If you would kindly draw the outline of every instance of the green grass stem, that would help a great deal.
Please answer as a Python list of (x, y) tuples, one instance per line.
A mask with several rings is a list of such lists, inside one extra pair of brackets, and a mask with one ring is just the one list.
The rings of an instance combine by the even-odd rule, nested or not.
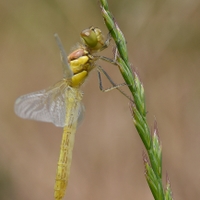
[(162, 149), (158, 135), (157, 122), (154, 123), (154, 128), (153, 133), (151, 133), (146, 117), (147, 111), (146, 113), (145, 98), (144, 89), (143, 85), (140, 80), (138, 74), (131, 67), (128, 57), (126, 42), (124, 35), (120, 29), (113, 16), (109, 10), (108, 2), (105, 0), (100, 0), (100, 4), (103, 18), (108, 30), (112, 37), (116, 45), (118, 51), (116, 60), (118, 64), (121, 73), (132, 95), (134, 102), (130, 105), (133, 118), (133, 122), (140, 137), (146, 149), (147, 153), (143, 155), (144, 164), (145, 168), (145, 173), (146, 179), (153, 196), (155, 200), (172, 200), (172, 193), (170, 185), (169, 179), (167, 179), (166, 189), (164, 189), (162, 181)]

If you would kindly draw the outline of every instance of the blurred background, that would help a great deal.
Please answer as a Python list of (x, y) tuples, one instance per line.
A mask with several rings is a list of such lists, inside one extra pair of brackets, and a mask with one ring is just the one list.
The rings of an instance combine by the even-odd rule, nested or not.
[[(59, 53), (53, 34), (58, 33), (68, 54), (79, 41), (80, 31), (92, 25), (101, 28), (106, 36), (107, 31), (102, 19), (98, 2), (90, 0), (58, 1), (49, 0), (7, 1), (0, 0), (0, 7), (0, 147), (0, 200), (38, 199), (53, 200), (53, 192), (55, 176), (61, 140), (62, 129), (56, 127), (52, 124), (20, 119), (15, 114), (13, 110), (15, 99), (21, 95), (49, 87), (62, 78), (62, 71)], [(168, 0), (164, 1), (158, 0), (129, 0), (119, 1), (109, 0), (110, 8), (126, 37), (130, 61), (138, 72), (144, 85), (150, 127), (153, 127), (153, 122), (156, 117), (163, 149), (163, 182), (167, 171), (170, 178), (174, 199), (200, 199), (199, 185), (200, 181), (200, 68), (200, 0)], [(77, 130), (70, 179), (66, 194), (64, 199), (73, 200), (106, 200), (153, 199), (145, 179), (142, 155), (144, 147), (133, 125), (128, 105), (129, 101), (117, 91), (103, 93), (99, 90), (96, 70), (94, 70), (82, 88), (84, 95), (83, 101), (86, 109), (84, 120)], [(123, 81), (117, 67), (108, 64), (103, 62), (99, 62), (117, 84)], [(113, 43), (109, 49), (101, 53), (106, 56), (112, 58), (112, 51)], [(109, 83), (104, 79), (104, 87), (110, 87)]]

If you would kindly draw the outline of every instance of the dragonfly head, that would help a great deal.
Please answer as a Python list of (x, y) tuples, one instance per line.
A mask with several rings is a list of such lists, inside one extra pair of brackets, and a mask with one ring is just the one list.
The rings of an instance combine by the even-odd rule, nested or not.
[(92, 27), (86, 29), (81, 32), (81, 38), (84, 45), (89, 49), (94, 52), (101, 51), (105, 46), (104, 37), (100, 29), (98, 28), (96, 28), (92, 26)]

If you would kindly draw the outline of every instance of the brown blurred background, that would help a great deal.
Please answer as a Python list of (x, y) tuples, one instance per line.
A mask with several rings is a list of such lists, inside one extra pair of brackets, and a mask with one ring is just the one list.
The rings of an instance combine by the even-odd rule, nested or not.
[[(56, 31), (61, 38), (67, 52), (79, 41), (79, 35), (80, 31), (92, 25), (97, 26), (107, 33), (97, 1), (76, 0), (72, 1), (34, 0), (5, 1), (1, 0), (0, 5), (0, 143), (0, 200), (7, 200), (53, 200), (53, 191), (55, 175), (61, 140), (62, 130), (51, 124), (20, 119), (14, 113), (13, 108), (16, 98), (21, 95), (46, 88), (62, 78), (62, 72), (59, 51), (53, 36)], [(200, 198), (200, 87), (200, 2), (196, 0), (134, 1), (130, 0), (118, 1), (110, 0), (109, 5), (127, 39), (130, 61), (139, 73), (145, 88), (149, 125), (153, 126), (154, 117), (157, 119), (163, 150), (163, 177), (164, 183), (166, 171), (170, 175), (174, 199), (180, 200), (185, 199), (195, 200)], [(74, 150), (70, 179), (65, 199), (72, 200), (110, 200), (153, 199), (144, 177), (144, 170), (142, 156), (144, 148), (133, 125), (128, 105), (128, 100), (117, 91), (106, 93), (99, 92), (96, 70), (94, 70), (82, 89), (84, 91), (85, 117), (77, 132)], [(117, 68), (101, 61), (101, 64), (117, 84), (123, 82)], [(110, 49), (101, 53), (107, 56), (112, 56)], [(109, 87), (108, 81), (104, 80), (105, 87)]]

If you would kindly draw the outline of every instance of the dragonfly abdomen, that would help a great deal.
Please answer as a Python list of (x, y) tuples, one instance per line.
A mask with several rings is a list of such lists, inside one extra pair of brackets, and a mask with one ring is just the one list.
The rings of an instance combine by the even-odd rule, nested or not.
[(72, 152), (74, 144), (74, 139), (76, 128), (75, 126), (70, 127), (66, 126), (64, 129), (60, 151), (60, 156), (59, 158), (57, 171), (55, 185), (54, 190), (54, 194), (55, 200), (61, 200), (63, 197), (65, 193), (66, 188), (68, 183), (69, 176), (71, 163), (72, 159)]

